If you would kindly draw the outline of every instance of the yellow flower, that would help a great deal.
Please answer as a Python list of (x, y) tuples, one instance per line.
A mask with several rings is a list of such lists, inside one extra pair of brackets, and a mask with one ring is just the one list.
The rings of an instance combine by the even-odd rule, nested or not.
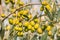
[(16, 17), (16, 13), (15, 13), (11, 15), (14, 17)]
[(17, 0), (16, 4), (19, 4), (20, 0)]
[(51, 6), (49, 4), (47, 5), (46, 6), (47, 10), (51, 11), (49, 10), (51, 10)]
[(18, 32), (17, 35), (19, 36), (23, 36), (23, 32)]
[(22, 26), (22, 23), (20, 21), (19, 26)]
[(5, 2), (7, 5), (10, 1), (11, 0), (5, 0)]
[(49, 31), (51, 30), (51, 26), (47, 26), (46, 30)]
[(47, 5), (49, 3), (47, 1), (43, 1), (42, 4), (43, 5)]
[(13, 24), (19, 24), (19, 20), (16, 18), (14, 19), (13, 20)]
[(20, 36), (20, 32), (18, 32), (17, 35)]
[(19, 4), (23, 6), (24, 4), (24, 2), (20, 2)]
[(19, 20), (16, 20), (15, 24), (19, 24)]
[(12, 14), (16, 9), (15, 8), (11, 8), (10, 11)]
[(16, 22), (16, 21), (17, 20), (13, 19), (13, 23), (15, 26)]
[(37, 22), (34, 26), (35, 29), (38, 29), (39, 25)]
[(21, 27), (18, 28), (19, 31), (23, 31), (23, 28)]
[(21, 32), (20, 35), (23, 36), (23, 32)]
[(30, 25), (28, 25), (28, 29), (31, 30), (32, 28), (32, 26)]
[(29, 24), (28, 20), (27, 22), (26, 20), (24, 23), (24, 26), (28, 26)]
[(32, 26), (36, 24), (34, 23), (36, 22), (32, 21), (30, 23)]
[(17, 13), (20, 15), (22, 15), (24, 11), (25, 10), (22, 10)]
[(52, 34), (52, 32), (50, 31), (48, 31), (48, 35), (51, 36)]
[(10, 30), (10, 28), (11, 30), (10, 25), (7, 25), (5, 29), (6, 30)]
[(33, 26), (31, 29), (31, 32), (34, 32), (35, 30)]
[(6, 16), (3, 12), (1, 15), (2, 19), (3, 18)]
[(41, 28), (39, 27), (37, 30), (38, 33), (41, 34), (43, 32)]
[(30, 10), (24, 10), (23, 15), (27, 15), (29, 11)]
[(37, 18), (33, 20), (38, 23), (39, 21), (39, 19)]
[(26, 17), (22, 15), (23, 20), (24, 18)]
[(43, 11), (44, 10), (44, 6), (41, 6), (40, 9), (40, 11)]
[(20, 17), (21, 16), (20, 13), (17, 13), (17, 16)]
[(16, 5), (16, 9), (20, 8), (20, 6), (18, 5)]
[(15, 30), (19, 30), (19, 27), (15, 26), (14, 29)]
[(30, 20), (32, 18), (32, 14), (29, 14), (28, 17)]
[(10, 24), (13, 24), (13, 20), (14, 19), (10, 18), (8, 20)]
[(51, 8), (50, 11), (51, 14), (53, 12), (53, 8)]
[(18, 17), (18, 20), (21, 21), (24, 19), (22, 17)]

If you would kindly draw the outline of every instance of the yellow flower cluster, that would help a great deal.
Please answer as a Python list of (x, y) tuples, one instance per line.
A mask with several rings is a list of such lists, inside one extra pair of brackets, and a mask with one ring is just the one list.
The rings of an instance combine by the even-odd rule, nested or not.
[(45, 0), (42, 2), (42, 5), (47, 5), (49, 3)]
[[(28, 32), (28, 31), (31, 31), (31, 33), (34, 33), (36, 31), (37, 33), (42, 34), (43, 32), (39, 24), (39, 19), (38, 18), (33, 19), (33, 20), (29, 21), (30, 19), (32, 19), (32, 14), (30, 13), (30, 14), (28, 14), (29, 13), (29, 10), (22, 10), (18, 12), (17, 14), (15, 14), (13, 12), (12, 17), (14, 17), (14, 18), (10, 18), (8, 20), (11, 25), (15, 25), (14, 28), (13, 27), (14, 31), (18, 31), (18, 33), (17, 34), (18, 36), (22, 36), (24, 32)], [(27, 20), (26, 20), (27, 19)], [(29, 20), (28, 20), (29, 19)]]
[(42, 33), (42, 30), (39, 24), (34, 22), (35, 21), (30, 21), (32, 22), (24, 22), (27, 24), (24, 24), (25, 27), (32, 32), (36, 32), (35, 31), (39, 33), (39, 34)]
[(23, 31), (23, 28), (21, 27), (17, 27), (17, 26), (13, 28), (18, 31)]
[(11, 0), (5, 0), (5, 2), (7, 5), (10, 1)]
[(23, 36), (23, 32), (18, 32), (17, 35), (19, 36)]
[(46, 30), (48, 31), (48, 35), (51, 36), (52, 36), (52, 32), (51, 29), (52, 31), (52, 26), (47, 26)]
[(10, 30), (11, 28), (10, 24), (9, 26), (8, 24), (5, 28), (5, 30)]
[[(33, 20), (29, 21), (30, 19), (32, 19), (32, 14), (29, 14), (29, 10), (21, 10), (17, 14), (12, 14), (13, 17), (15, 18), (9, 18), (9, 22), (10, 24), (15, 25), (13, 29), (14, 29), (14, 31), (18, 31), (18, 33), (17, 34), (18, 36), (23, 36), (24, 35), (24, 32), (28, 32), (28, 31), (31, 31), (31, 33), (37, 32), (38, 34), (43, 34), (43, 31), (46, 30), (48, 31), (48, 35), (52, 35), (51, 29), (53, 28), (51, 26), (47, 26), (47, 27), (44, 26), (44, 27), (42, 26), (41, 28), (39, 23), (39, 18), (35, 18)], [(28, 19), (29, 19), (29, 20)], [(43, 27), (43, 28), (42, 28)]]
[(21, 6), (25, 5), (24, 4), (24, 2), (22, 2), (19, 0), (18, 0), (15, 2), (15, 0), (5, 0), (6, 5), (7, 4), (11, 3), (14, 4), (14, 3), (19, 4)]
[(3, 12), (1, 15), (2, 18), (6, 17), (6, 16)]
[[(40, 23), (40, 22), (39, 18), (35, 18), (33, 19), (32, 18), (33, 18), (31, 12), (30, 14), (28, 9), (24, 9), (23, 11), (23, 9), (18, 11), (15, 13), (13, 13), (15, 11), (15, 8), (11, 8), (13, 9), (10, 9), (10, 13), (11, 11), (13, 14), (12, 13), (12, 18), (9, 18), (8, 20), (11, 25), (14, 25), (13, 30), (13, 31), (17, 31), (17, 35), (19, 36), (23, 36), (24, 35), (24, 31), (25, 32), (31, 31), (31, 33), (37, 32), (39, 34), (43, 34), (43, 33), (46, 29), (48, 31), (48, 35), (51, 36), (52, 34), (52, 30), (51, 32), (52, 28), (50, 25), (46, 27), (45, 26), (41, 26)], [(43, 5), (40, 7), (40, 11), (44, 11), (45, 9), (45, 8), (50, 12), (52, 9), (51, 5), (45, 0), (44, 1), (43, 0), (41, 4)], [(10, 2), (14, 4), (15, 2), (14, 0), (5, 0), (5, 3), (8, 4)], [(21, 5), (19, 7), (24, 5), (24, 3), (19, 0), (17, 2), (15, 3)], [(6, 30), (10, 30), (12, 28), (8, 25), (5, 29)], [(5, 17), (6, 15), (5, 14), (1, 14), (1, 17)], [(32, 19), (31, 21), (30, 19), (31, 19)]]
[(42, 11), (46, 8), (50, 13), (52, 10), (52, 8), (50, 4), (45, 0), (44, 1), (43, 0), (41, 4), (43, 5), (40, 7), (40, 11)]

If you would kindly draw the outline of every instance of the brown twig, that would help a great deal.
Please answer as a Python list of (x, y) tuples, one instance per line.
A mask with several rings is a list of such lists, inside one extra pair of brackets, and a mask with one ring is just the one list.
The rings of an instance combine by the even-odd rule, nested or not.
[[(23, 8), (24, 7), (34, 5), (40, 5), (42, 3), (31, 3), (24, 5), (17, 9), (12, 13), (11, 13), (5, 17), (2, 21), (2, 22), (6, 19), (11, 15), (17, 11)], [(60, 6), (60, 4), (56, 5), (59, 6)]]
[(40, 5), (42, 3), (31, 3), (24, 5), (17, 9), (12, 13), (11, 13), (5, 17), (2, 21), (2, 22), (6, 19), (11, 15), (17, 11), (23, 8), (24, 7), (34, 5)]

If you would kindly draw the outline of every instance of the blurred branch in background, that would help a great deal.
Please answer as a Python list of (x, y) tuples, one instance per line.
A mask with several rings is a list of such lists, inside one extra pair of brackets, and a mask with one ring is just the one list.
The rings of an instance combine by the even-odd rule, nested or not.
[[(17, 9), (12, 13), (11, 13), (2, 20), (2, 22), (6, 19), (12, 14), (19, 10), (20, 10), (24, 7), (34, 5), (41, 5), (41, 3), (30, 3), (25, 5), (24, 5)], [(60, 6), (60, 4), (55, 5), (58, 6)]]
[(31, 3), (24, 5), (17, 9), (12, 13), (5, 17), (2, 21), (2, 22), (12, 14), (19, 10), (20, 10), (24, 7), (34, 5), (40, 5), (42, 3)]

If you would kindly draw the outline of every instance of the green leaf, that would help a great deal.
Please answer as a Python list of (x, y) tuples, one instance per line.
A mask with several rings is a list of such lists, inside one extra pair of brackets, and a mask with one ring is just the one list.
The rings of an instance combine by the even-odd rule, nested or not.
[(13, 25), (10, 31), (10, 34), (9, 35), (11, 36), (13, 32), (13, 27), (14, 29), (15, 25)]
[(39, 1), (42, 2), (42, 0)]
[(16, 37), (15, 35), (14, 40), (17, 40), (17, 36)]
[(48, 11), (46, 7), (44, 11), (45, 13), (52, 22), (53, 18), (53, 17), (49, 11), (49, 9)]
[(54, 38), (55, 33), (56, 35), (57, 27), (53, 27), (55, 28), (52, 28), (52, 33), (53, 33), (52, 37)]
[(3, 39), (5, 30), (4, 29), (4, 22), (3, 24), (2, 20), (0, 20), (0, 26), (1, 30), (0, 28), (0, 34), (1, 40)]
[(53, 2), (53, 9), (52, 16), (54, 17), (56, 13), (57, 9), (56, 8), (56, 4), (57, 3)]
[(53, 10), (55, 13), (57, 9), (56, 8), (56, 4), (57, 3), (53, 2)]
[(59, 20), (60, 22), (60, 7), (59, 10), (57, 12), (56, 16), (57, 20)]
[(42, 35), (41, 40), (47, 40), (47, 35), (48, 37), (47, 32), (46, 30), (44, 35)]
[(58, 35), (57, 40), (60, 40), (60, 36), (59, 37)]

